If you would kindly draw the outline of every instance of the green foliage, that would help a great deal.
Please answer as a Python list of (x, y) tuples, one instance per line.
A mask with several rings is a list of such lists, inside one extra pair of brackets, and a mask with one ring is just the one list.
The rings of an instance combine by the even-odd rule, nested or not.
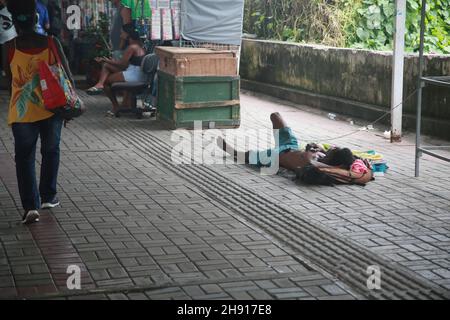
[[(256, 34), (260, 38), (287, 41), (320, 43), (333, 46), (364, 48), (378, 50), (392, 50), (394, 30), (395, 6), (395, 0), (246, 0), (244, 23), (244, 32)], [(428, 0), (426, 19), (425, 52), (450, 53), (450, 0)], [(407, 0), (406, 33), (405, 44), (408, 51), (419, 51), (421, 0)]]
[[(395, 2), (391, 0), (364, 0), (356, 1), (346, 0), (354, 6), (354, 10), (352, 19), (353, 23), (343, 26), (347, 36), (346, 45), (351, 47), (372, 49), (379, 50), (391, 50), (393, 45), (395, 10)], [(425, 52), (450, 53), (450, 2), (443, 0), (428, 1), (426, 15)], [(420, 39), (420, 26), (421, 0), (407, 0), (406, 32), (405, 41), (405, 45), (408, 51), (418, 51)]]
[(339, 22), (339, 16), (336, 4), (332, 4), (330, 0), (246, 0), (244, 16), (244, 31), (248, 33), (256, 34), (259, 38), (298, 42), (306, 42), (326, 43), (331, 45), (340, 46), (345, 45), (345, 38)]
[(109, 41), (109, 17), (103, 13), (99, 13), (99, 20), (96, 25), (90, 26), (92, 27), (87, 28), (85, 35), (85, 40), (89, 42), (94, 43), (94, 47), (92, 49), (92, 53), (90, 59), (97, 57), (102, 57), (110, 55), (110, 50), (108, 45)]

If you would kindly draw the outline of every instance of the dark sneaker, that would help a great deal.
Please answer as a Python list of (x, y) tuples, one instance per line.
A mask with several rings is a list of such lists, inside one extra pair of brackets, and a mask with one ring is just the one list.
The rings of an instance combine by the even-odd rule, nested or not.
[(60, 205), (59, 199), (56, 196), (52, 201), (48, 202), (46, 202), (42, 203), (41, 208), (42, 209), (49, 209), (54, 208)]
[(38, 222), (40, 217), (39, 212), (36, 210), (31, 210), (27, 212), (26, 212), (23, 217), (22, 222), (24, 224), (28, 224), (36, 222)]

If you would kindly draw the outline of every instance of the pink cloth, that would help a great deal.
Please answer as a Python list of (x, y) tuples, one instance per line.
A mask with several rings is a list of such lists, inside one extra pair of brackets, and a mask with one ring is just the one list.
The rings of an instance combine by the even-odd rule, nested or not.
[(358, 159), (359, 160), (355, 160), (351, 167), (351, 171), (357, 173), (364, 173), (364, 174), (368, 172), (369, 170), (368, 168), (362, 160)]

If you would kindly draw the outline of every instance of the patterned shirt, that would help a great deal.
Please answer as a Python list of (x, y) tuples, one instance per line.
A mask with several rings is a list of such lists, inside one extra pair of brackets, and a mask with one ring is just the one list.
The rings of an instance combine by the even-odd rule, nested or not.
[(56, 60), (50, 49), (46, 48), (42, 49), (38, 49), (20, 50), (14, 47), (10, 54), (10, 65), (12, 76), (12, 93), (9, 107), (8, 120), (8, 124), (11, 125), (14, 123), (30, 123), (48, 119), (54, 115), (45, 109), (40, 85), (39, 70), (39, 63), (44, 60), (50, 64), (56, 63)]

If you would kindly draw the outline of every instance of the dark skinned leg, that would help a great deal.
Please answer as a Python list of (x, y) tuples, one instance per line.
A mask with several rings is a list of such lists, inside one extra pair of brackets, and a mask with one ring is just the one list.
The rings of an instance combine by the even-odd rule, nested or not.
[(111, 74), (117, 73), (121, 71), (120, 68), (117, 67), (109, 64), (108, 63), (104, 63), (101, 70), (100, 77), (98, 83), (93, 87), (100, 89), (104, 87), (106, 81)]
[(249, 162), (249, 152), (240, 152), (236, 150), (228, 144), (226, 142), (222, 137), (218, 137), (217, 140), (217, 144), (219, 147), (220, 148), (229, 154), (233, 156), (235, 161), (239, 159), (245, 158), (245, 163), (248, 164)]
[[(217, 143), (219, 147), (220, 148), (231, 155), (233, 155), (234, 159), (237, 160), (238, 156), (242, 156), (243, 151), (242, 153), (236, 150), (228, 144), (226, 142), (222, 137), (218, 137), (217, 139)], [(288, 126), (287, 125), (287, 124), (278, 112), (276, 113), (271, 114), (271, 120), (273, 125), (273, 129), (280, 129)], [(249, 152), (245, 152), (245, 161), (248, 165), (249, 161)]]
[(285, 121), (278, 112), (271, 114), (270, 118), (272, 122), (273, 126), (273, 129), (281, 129), (287, 127), (287, 123)]
[[(272, 122), (274, 130), (288, 127), (287, 123), (286, 122), (278, 112), (271, 114), (270, 118)], [(280, 154), (279, 155), (279, 162), (280, 166), (286, 168), (291, 169), (292, 156), (291, 152), (284, 152)]]
[(112, 112), (116, 113), (119, 109), (119, 104), (117, 100), (117, 98), (114, 92), (112, 91), (111, 86), (113, 83), (120, 82), (124, 82), (125, 80), (122, 72), (118, 72), (110, 75), (105, 82), (105, 84), (104, 91), (106, 96), (111, 100), (112, 104)]
[(131, 108), (132, 102), (132, 94), (130, 92), (124, 91), (123, 94), (122, 106), (121, 107), (125, 109), (127, 108)]
[[(239, 155), (240, 156), (245, 156), (245, 161), (248, 165), (249, 161), (249, 152), (247, 152), (243, 153), (236, 150), (228, 144), (226, 142), (222, 137), (218, 137), (217, 139), (217, 143), (219, 147), (220, 148), (234, 157), (235, 160), (237, 160)], [(287, 127), (287, 124), (278, 112), (277, 113), (273, 113), (270, 117), (273, 125), (273, 129), (279, 129)]]

